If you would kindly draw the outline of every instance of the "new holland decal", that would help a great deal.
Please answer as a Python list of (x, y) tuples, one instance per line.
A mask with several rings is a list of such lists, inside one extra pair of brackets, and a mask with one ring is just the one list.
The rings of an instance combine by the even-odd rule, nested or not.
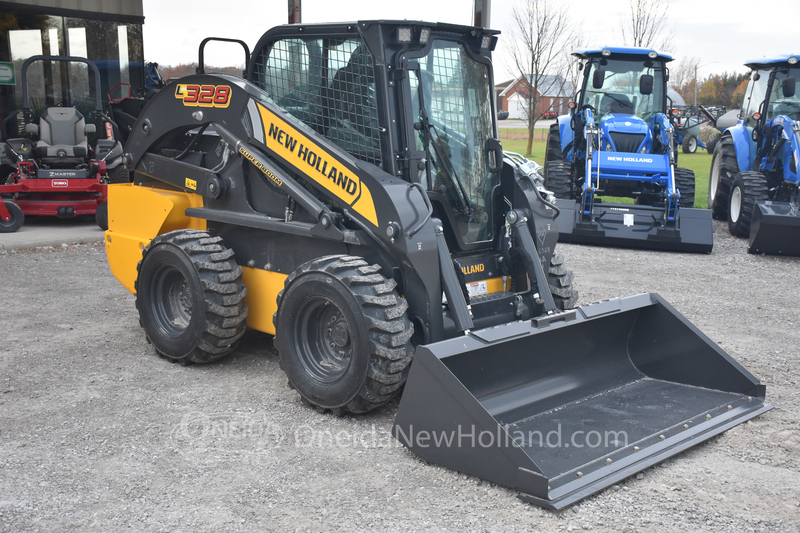
[(485, 264), (478, 264), (476, 265), (461, 266), (461, 269), (464, 275), (468, 275), (477, 273), (484, 272), (485, 268)]
[(303, 174), (314, 181), (353, 209), (357, 213), (376, 226), (379, 225), (373, 199), (368, 188), (347, 164), (328, 152), (291, 125), (262, 105), (258, 104), (265, 135), (265, 146)]
[(175, 97), (183, 101), (184, 106), (197, 107), (208, 107), (227, 108), (230, 102), (231, 94), (231, 87), (227, 85), (209, 85), (187, 84), (176, 84), (176, 90)]

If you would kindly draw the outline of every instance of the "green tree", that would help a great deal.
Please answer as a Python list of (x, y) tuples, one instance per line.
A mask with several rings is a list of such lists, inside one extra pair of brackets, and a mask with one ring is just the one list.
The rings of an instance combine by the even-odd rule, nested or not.
[(700, 88), (698, 95), (698, 103), (705, 105), (717, 105), (717, 100), (718, 88), (721, 87), (721, 79), (719, 75), (709, 76)]

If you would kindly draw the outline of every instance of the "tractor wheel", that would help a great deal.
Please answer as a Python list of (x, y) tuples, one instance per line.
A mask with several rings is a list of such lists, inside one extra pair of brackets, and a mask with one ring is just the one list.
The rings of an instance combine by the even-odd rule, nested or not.
[(100, 228), (104, 231), (108, 230), (108, 206), (107, 201), (102, 201), (98, 206), (96, 210), (95, 217), (96, 222)]
[(713, 154), (721, 136), (721, 132), (715, 131), (710, 134), (706, 143), (706, 149), (708, 154)]
[(321, 410), (331, 410), (334, 414), (361, 413), (375, 409), (395, 396), (406, 380), (413, 351), (411, 340), (414, 329), (406, 314), (407, 303), (395, 290), (396, 282), (381, 275), (379, 265), (369, 265), (363, 258), (336, 254), (304, 263), (288, 277), (277, 299), (278, 309), (274, 316), (276, 335), (274, 342), (279, 354), (281, 366), (286, 373), (291, 387), (297, 390), (303, 400)]
[(131, 172), (125, 168), (121, 165), (120, 165), (108, 171), (107, 174), (108, 183), (112, 184), (127, 183), (131, 183)]
[(11, 217), (8, 221), (0, 220), (0, 233), (10, 233), (15, 232), (20, 229), (24, 222), (24, 214), (21, 208), (15, 203), (9, 200), (2, 200)]
[(731, 136), (725, 136), (718, 141), (712, 160), (709, 179), (708, 202), (713, 218), (726, 221), (728, 215), (729, 197), (733, 178), (739, 171), (734, 144)]
[(680, 198), (679, 203), (680, 207), (686, 207), (690, 208), (694, 207), (695, 193), (695, 178), (694, 171), (684, 168), (676, 168), (675, 177), (676, 187), (680, 193)]
[(144, 250), (142, 259), (138, 265), (138, 277), (135, 285), (140, 322), (150, 342), (159, 354), (173, 362), (190, 363), (207, 363), (220, 359), (235, 348), (246, 327), (245, 321), (248, 311), (245, 303), (246, 289), (242, 281), (242, 270), (233, 259), (234, 252), (224, 246), (220, 237), (211, 237), (207, 232), (195, 230), (179, 230), (157, 236)]
[(692, 154), (696, 152), (698, 144), (697, 137), (691, 134), (687, 134), (684, 138), (682, 145), (682, 149), (683, 153)]
[(547, 149), (545, 157), (545, 167), (549, 161), (558, 161), (563, 160), (563, 155), (561, 147), (559, 124), (557, 122), (551, 125), (549, 131), (547, 141)]
[(546, 148), (544, 166), (544, 175), (545, 181), (547, 180), (548, 168), (551, 161), (563, 161), (563, 154), (561, 149), (560, 134), (560, 130), (557, 122), (551, 125), (549, 130)]
[(569, 199), (573, 197), (573, 183), (571, 165), (569, 162), (562, 160), (555, 160), (548, 163), (546, 169), (545, 185), (546, 189), (553, 192), (557, 199)]
[(557, 308), (563, 310), (573, 308), (577, 302), (579, 295), (578, 291), (572, 286), (574, 276), (572, 271), (564, 267), (564, 258), (562, 254), (555, 253), (552, 257), (548, 274), (548, 284)]
[(749, 237), (753, 211), (756, 202), (768, 199), (768, 188), (766, 178), (762, 173), (755, 171), (748, 171), (737, 174), (733, 181), (730, 193), (728, 223), (731, 234), (740, 237)]

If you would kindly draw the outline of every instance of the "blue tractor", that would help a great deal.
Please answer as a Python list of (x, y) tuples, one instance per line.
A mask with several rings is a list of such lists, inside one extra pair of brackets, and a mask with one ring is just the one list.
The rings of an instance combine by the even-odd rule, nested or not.
[(709, 179), (709, 204), (715, 218), (728, 221), (730, 231), (734, 236), (749, 237), (749, 252), (776, 255), (800, 255), (800, 220), (798, 216), (800, 173), (800, 96), (797, 83), (800, 76), (800, 54), (764, 58), (747, 62), (746, 66), (752, 69), (738, 123), (724, 132), (714, 152)]
[[(579, 67), (583, 72), (582, 86), (568, 115), (560, 116), (549, 132), (545, 164), (546, 187), (558, 197), (560, 241), (567, 242), (690, 252), (709, 253), (713, 245), (711, 214), (706, 210), (694, 209), (695, 179), (693, 171), (678, 167), (674, 125), (668, 112), (667, 82), (668, 76), (666, 65), (673, 57), (651, 49), (609, 47), (576, 50), (572, 53), (581, 61)], [(599, 196), (635, 198), (635, 205), (604, 203)]]

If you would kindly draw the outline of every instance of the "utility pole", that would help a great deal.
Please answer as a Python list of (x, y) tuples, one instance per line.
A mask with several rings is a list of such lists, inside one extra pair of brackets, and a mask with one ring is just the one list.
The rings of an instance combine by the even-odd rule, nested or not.
[(694, 72), (695, 70), (694, 77), (694, 105), (697, 106), (698, 94), (698, 87), (697, 82), (698, 68), (700, 68), (711, 64), (718, 63), (718, 61), (714, 61), (701, 65), (695, 65)]
[(301, 24), (301, 0), (288, 0), (288, 24)]
[(473, 21), (473, 25), (477, 27), (490, 28), (491, 0), (474, 0)]

